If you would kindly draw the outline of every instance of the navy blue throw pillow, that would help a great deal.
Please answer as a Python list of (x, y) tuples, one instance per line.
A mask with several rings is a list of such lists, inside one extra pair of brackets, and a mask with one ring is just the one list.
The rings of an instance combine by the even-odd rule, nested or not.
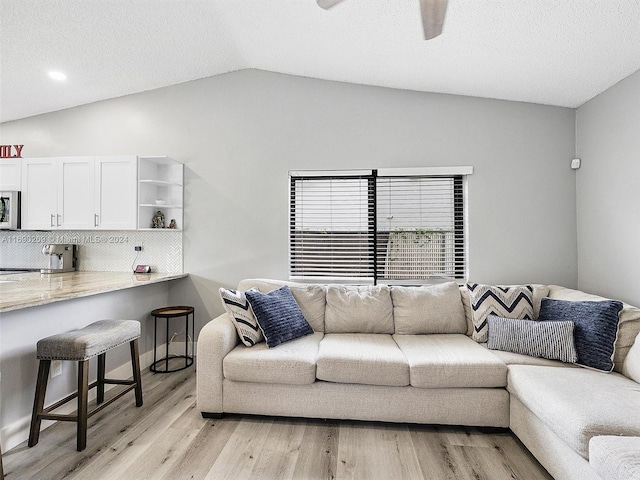
[(613, 300), (599, 301), (570, 301), (542, 298), (539, 321), (554, 321), (571, 320), (575, 323), (574, 337), (577, 354), (577, 364), (608, 372), (612, 371), (614, 366), (612, 358), (617, 335), (619, 319), (619, 313), (623, 306), (621, 302)]
[(244, 292), (251, 306), (266, 340), (267, 346), (271, 348), (291, 340), (313, 333), (313, 330), (303, 315), (288, 286), (284, 286), (266, 294), (256, 291)]

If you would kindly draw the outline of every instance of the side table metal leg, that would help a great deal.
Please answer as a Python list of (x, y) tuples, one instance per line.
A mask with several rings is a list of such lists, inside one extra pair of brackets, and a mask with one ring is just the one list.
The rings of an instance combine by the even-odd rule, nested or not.
[(166, 331), (165, 356), (165, 372), (169, 372), (169, 318), (167, 317), (165, 318), (166, 326)]

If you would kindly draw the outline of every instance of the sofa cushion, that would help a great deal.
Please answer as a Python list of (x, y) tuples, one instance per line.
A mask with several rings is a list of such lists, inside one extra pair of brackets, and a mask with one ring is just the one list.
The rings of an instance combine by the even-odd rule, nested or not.
[(274, 349), (269, 349), (264, 342), (247, 349), (239, 344), (223, 358), (223, 373), (225, 378), (232, 380), (246, 382), (288, 384), (312, 384), (316, 379), (316, 362), (319, 344), (323, 336), (323, 333), (315, 333), (283, 344)]
[[(614, 356), (614, 371), (622, 372), (624, 360), (640, 331), (640, 308), (623, 303), (623, 308), (619, 315), (619, 322), (617, 339), (615, 343)], [(585, 293), (581, 291), (553, 285), (549, 285), (549, 297), (565, 300), (578, 301), (598, 301), (607, 300), (607, 298)]]
[(390, 335), (383, 334), (351, 333), (349, 334), (326, 334), (320, 343), (318, 355), (316, 377), (320, 380), (339, 383), (348, 383), (372, 385), (397, 386), (409, 386), (409, 366), (407, 360)]
[(637, 409), (640, 404), (640, 384), (616, 373), (608, 374), (592, 370), (579, 368), (563, 368), (523, 365), (510, 365), (509, 369), (507, 390), (512, 394), (559, 437), (581, 456), (588, 458), (588, 443), (592, 437), (600, 435), (623, 435), (640, 436), (640, 416)]
[(546, 298), (542, 300), (539, 321), (572, 321), (575, 325), (574, 336), (577, 355), (577, 364), (608, 372), (613, 370), (613, 362), (614, 346), (617, 334), (619, 318), (618, 313), (623, 307), (621, 302), (612, 300), (594, 301), (571, 301)]
[(603, 479), (614, 480), (635, 480), (640, 479), (640, 437), (616, 436), (598, 436), (591, 439), (589, 443), (589, 462), (592, 467)]
[(402, 335), (395, 334), (393, 338), (409, 363), (410, 371), (410, 381), (412, 386), (421, 388), (502, 387), (506, 386), (507, 367), (504, 363), (479, 344), (463, 334)]
[(515, 286), (496, 286), (468, 283), (467, 288), (469, 292), (471, 307), (473, 311), (473, 331), (472, 338), (478, 342), (487, 342), (487, 317), (491, 314), (509, 318), (533, 319), (534, 315), (533, 308), (533, 287), (529, 285)]
[(385, 285), (373, 286), (353, 286), (329, 285), (326, 294), (325, 333), (377, 333), (394, 334), (393, 309), (389, 287)]
[(244, 292), (256, 317), (269, 348), (277, 347), (281, 344), (306, 335), (312, 334), (313, 330), (304, 317), (289, 288), (285, 285), (279, 289), (265, 294), (252, 289)]
[(247, 290), (251, 288), (255, 288), (261, 292), (266, 293), (276, 290), (284, 285), (288, 286), (300, 308), (305, 318), (316, 332), (324, 332), (324, 323), (326, 303), (326, 287), (320, 285), (302, 284), (277, 280), (263, 279), (246, 279), (239, 282), (238, 290)]
[(488, 338), (487, 347), (492, 350), (500, 350), (549, 359), (570, 363), (576, 362), (577, 356), (574, 339), (574, 322), (568, 321), (541, 322), (532, 320), (510, 319), (491, 315), (487, 316), (488, 324)]
[(263, 335), (258, 325), (257, 320), (243, 291), (231, 290), (220, 288), (219, 292), (224, 309), (231, 318), (241, 341), (246, 346), (250, 347), (264, 340)]
[(640, 383), (640, 335), (639, 333), (634, 344), (629, 351), (625, 359), (622, 371), (623, 374), (628, 377), (639, 383)]
[(393, 306), (393, 317), (396, 334), (413, 334), (466, 333), (467, 328), (465, 315), (459, 288), (455, 281), (442, 284), (417, 287), (406, 287), (394, 286), (390, 289)]

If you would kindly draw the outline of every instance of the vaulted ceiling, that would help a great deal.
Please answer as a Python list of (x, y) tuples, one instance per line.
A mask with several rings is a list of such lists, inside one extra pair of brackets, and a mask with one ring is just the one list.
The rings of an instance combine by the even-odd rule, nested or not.
[[(320, 8), (311, 0), (0, 0), (0, 122), (248, 68), (367, 85), (511, 100), (576, 108), (640, 68), (640, 2), (633, 0), (449, 0), (442, 36), (423, 41), (419, 0), (346, 0), (328, 11)], [(48, 71), (62, 71), (68, 80), (59, 83), (48, 77)]]

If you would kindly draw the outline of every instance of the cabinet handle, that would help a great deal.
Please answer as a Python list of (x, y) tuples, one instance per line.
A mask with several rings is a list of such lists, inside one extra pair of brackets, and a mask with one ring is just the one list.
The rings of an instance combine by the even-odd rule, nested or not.
[(55, 216), (56, 215), (52, 214), (49, 216), (51, 217), (50, 220), (50, 225), (51, 227), (55, 227)]
[(99, 226), (99, 216), (98, 214), (94, 214), (94, 226), (97, 227)]
[(57, 226), (60, 227), (61, 225), (61, 216), (59, 213), (57, 216), (56, 214), (57, 220)]

